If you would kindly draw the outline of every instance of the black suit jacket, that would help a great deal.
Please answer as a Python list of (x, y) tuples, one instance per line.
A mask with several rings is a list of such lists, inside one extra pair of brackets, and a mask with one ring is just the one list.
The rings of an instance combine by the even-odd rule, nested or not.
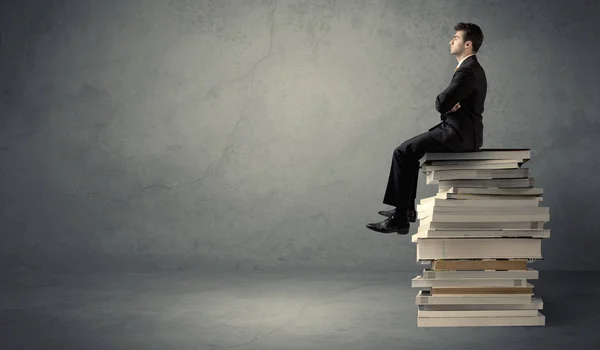
[[(484, 70), (479, 63), (476, 56), (472, 55), (464, 60), (453, 76), (449, 86), (436, 97), (435, 104), (436, 110), (441, 113), (442, 122), (428, 130), (429, 134), (453, 151), (476, 151), (483, 145), (483, 131), (482, 114), (484, 110), (484, 104), (487, 92), (487, 80)], [(461, 108), (454, 112), (449, 112), (459, 101)]]

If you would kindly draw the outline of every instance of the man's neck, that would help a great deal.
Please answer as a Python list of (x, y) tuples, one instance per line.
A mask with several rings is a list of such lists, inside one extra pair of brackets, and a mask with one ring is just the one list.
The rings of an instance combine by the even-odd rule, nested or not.
[(463, 60), (472, 55), (475, 55), (472, 53), (465, 53), (465, 54), (459, 57), (460, 56), (456, 56), (457, 62), (460, 64)]

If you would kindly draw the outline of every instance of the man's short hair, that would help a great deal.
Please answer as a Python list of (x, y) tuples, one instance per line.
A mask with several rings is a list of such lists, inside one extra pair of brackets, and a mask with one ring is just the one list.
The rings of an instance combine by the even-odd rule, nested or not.
[(472, 42), (473, 52), (474, 53), (478, 52), (483, 42), (484, 36), (482, 31), (480, 27), (473, 23), (468, 23), (460, 22), (453, 27), (455, 31), (464, 31), (464, 42), (470, 41)]

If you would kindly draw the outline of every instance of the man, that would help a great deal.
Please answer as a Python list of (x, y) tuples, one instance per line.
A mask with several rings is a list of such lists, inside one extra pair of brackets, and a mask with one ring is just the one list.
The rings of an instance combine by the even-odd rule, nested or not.
[(476, 54), (483, 42), (483, 34), (479, 26), (475, 24), (462, 22), (455, 25), (454, 29), (456, 32), (450, 42), (450, 53), (455, 56), (458, 62), (449, 86), (436, 97), (435, 108), (440, 114), (441, 122), (426, 132), (406, 141), (394, 150), (388, 182), (383, 203), (394, 206), (392, 210), (378, 212), (388, 218), (381, 222), (367, 224), (367, 228), (379, 232), (405, 234), (409, 232), (410, 222), (416, 222), (415, 199), (420, 160), (426, 153), (441, 152), (469, 152), (476, 151), (483, 145), (483, 131), (482, 116), (487, 90), (487, 82), (484, 70), (478, 62)]

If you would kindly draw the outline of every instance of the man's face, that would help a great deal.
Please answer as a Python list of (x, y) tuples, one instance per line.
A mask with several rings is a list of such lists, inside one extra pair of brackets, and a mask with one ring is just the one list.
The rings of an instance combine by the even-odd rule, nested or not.
[(461, 55), (464, 51), (465, 50), (464, 43), (464, 32), (462, 31), (457, 31), (454, 35), (449, 44), (450, 44), (450, 51), (451, 55)]

